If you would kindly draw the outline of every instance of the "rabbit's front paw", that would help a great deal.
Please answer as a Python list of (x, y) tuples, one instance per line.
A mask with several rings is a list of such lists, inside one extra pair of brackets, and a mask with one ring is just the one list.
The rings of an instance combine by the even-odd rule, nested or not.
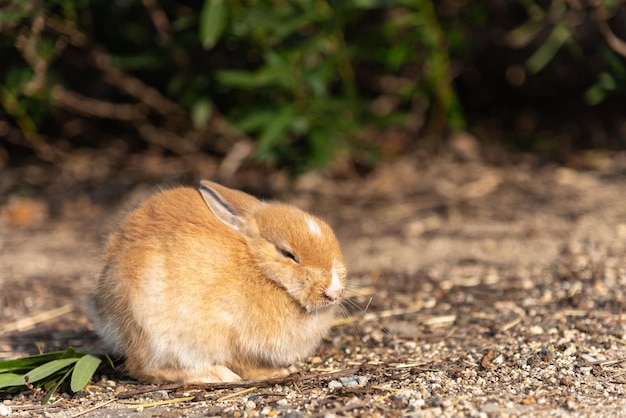
[(250, 380), (265, 380), (269, 379), (285, 377), (297, 371), (294, 367), (288, 368), (266, 368), (260, 367), (258, 368), (251, 368), (246, 370), (242, 375), (245, 379)]

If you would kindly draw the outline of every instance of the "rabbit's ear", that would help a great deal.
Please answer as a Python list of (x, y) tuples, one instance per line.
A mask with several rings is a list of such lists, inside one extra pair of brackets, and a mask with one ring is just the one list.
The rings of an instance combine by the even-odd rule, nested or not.
[(262, 202), (252, 196), (240, 191), (234, 190), (206, 180), (202, 180), (200, 184), (199, 190), (205, 202), (216, 218), (226, 225), (242, 233), (249, 227), (249, 219), (254, 216), (262, 204)]

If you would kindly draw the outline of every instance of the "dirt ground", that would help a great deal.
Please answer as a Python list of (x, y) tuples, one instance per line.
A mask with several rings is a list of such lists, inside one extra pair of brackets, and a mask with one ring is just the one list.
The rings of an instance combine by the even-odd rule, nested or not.
[[(626, 408), (626, 154), (606, 155), (581, 169), (539, 163), (533, 158), (517, 158), (515, 163), (488, 164), (475, 155), (449, 153), (428, 161), (415, 155), (382, 166), (364, 178), (333, 178), (311, 173), (300, 178), (289, 192), (260, 186), (257, 177), (235, 179), (232, 183), (293, 203), (329, 221), (337, 231), (349, 265), (350, 295), (345, 312), (314, 356), (296, 365), (302, 372), (278, 384), (241, 384), (234, 387), (161, 387), (141, 385), (120, 374), (101, 375), (82, 393), (55, 396), (49, 405), (39, 406), (37, 395), (27, 392), (1, 398), (0, 415), (64, 417), (96, 417), (307, 416), (466, 416), (470, 417), (513, 416), (624, 416)], [(99, 255), (105, 231), (125, 202), (147, 195), (158, 182), (158, 176), (129, 176), (133, 169), (126, 167), (113, 174), (94, 163), (83, 178), (76, 166), (53, 171), (38, 167), (3, 170), (0, 176), (2, 219), (0, 234), (0, 359), (73, 346), (86, 352), (99, 345), (85, 314), (85, 292), (101, 267)], [(143, 161), (142, 173), (169, 173), (164, 177), (192, 184), (215, 173), (212, 168), (189, 170), (176, 161)], [(43, 192), (35, 193), (23, 184), (44, 184)]]

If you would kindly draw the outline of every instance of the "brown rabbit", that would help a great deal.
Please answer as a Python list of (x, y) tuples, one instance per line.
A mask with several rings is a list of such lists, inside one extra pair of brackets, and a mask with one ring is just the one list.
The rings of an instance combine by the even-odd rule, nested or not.
[(98, 281), (91, 303), (92, 317), (98, 332), (113, 351), (125, 355), (127, 373), (140, 380), (154, 382), (203, 382), (269, 378), (288, 374), (286, 367), (310, 354), (330, 328), (343, 293), (346, 270), (339, 244), (331, 228), (324, 222), (292, 206), (261, 201), (247, 194), (207, 181), (202, 181), (199, 189), (177, 188), (162, 192), (150, 198), (126, 217), (119, 230), (109, 237), (105, 253), (106, 265)]

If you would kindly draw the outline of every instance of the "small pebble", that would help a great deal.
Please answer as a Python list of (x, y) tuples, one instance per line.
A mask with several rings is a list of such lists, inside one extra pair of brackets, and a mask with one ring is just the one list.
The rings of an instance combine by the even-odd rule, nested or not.
[(395, 397), (404, 401), (408, 401), (412, 398), (416, 398), (416, 392), (413, 390), (408, 389), (404, 389), (396, 394)]
[[(344, 387), (352, 387), (363, 386), (368, 382), (368, 378), (365, 376), (350, 376), (346, 377), (341, 377), (336, 380), (330, 382), (337, 382), (334, 384), (335, 388), (341, 387), (335, 385), (339, 384)], [(331, 388), (331, 384), (329, 382), (329, 388)]]
[(340, 383), (345, 387), (355, 387), (359, 385), (359, 382), (356, 376), (351, 376), (349, 377), (343, 377), (339, 378)]
[(148, 398), (156, 401), (160, 401), (169, 399), (169, 394), (167, 391), (163, 390), (159, 390), (150, 393), (145, 396)]
[(333, 391), (343, 387), (342, 383), (336, 380), (333, 380), (328, 383), (328, 388)]
[(4, 404), (0, 404), (0, 416), (7, 416), (11, 414), (12, 413), (12, 409), (8, 406)]
[(570, 344), (563, 352), (563, 356), (571, 356), (576, 354), (577, 348), (575, 344)]
[(489, 415), (495, 415), (499, 414), (500, 410), (500, 406), (494, 403), (486, 403), (481, 409), (481, 411)]
[(581, 354), (581, 358), (587, 362), (593, 364), (597, 362), (597, 358), (593, 356), (586, 354)]
[(420, 409), (426, 405), (424, 399), (410, 399), (409, 403), (409, 407), (414, 410), (419, 409)]

